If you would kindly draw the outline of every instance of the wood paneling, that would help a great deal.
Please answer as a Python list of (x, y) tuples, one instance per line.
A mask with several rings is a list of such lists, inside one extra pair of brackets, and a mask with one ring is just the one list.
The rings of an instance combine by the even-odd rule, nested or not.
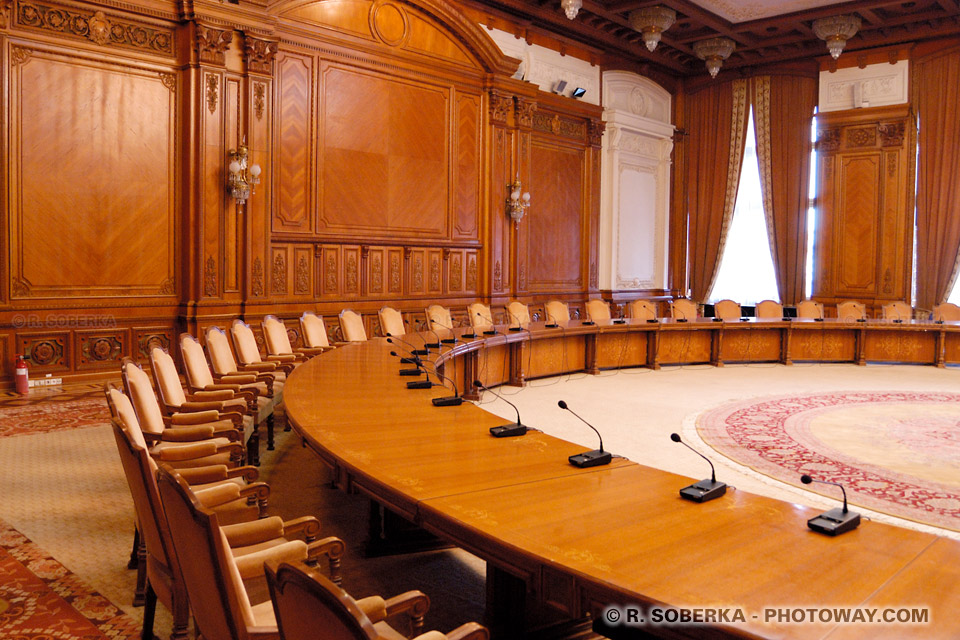
[(809, 330), (795, 330), (791, 336), (790, 347), (790, 359), (794, 361), (801, 361), (808, 360), (850, 362), (856, 360), (856, 339), (854, 334), (844, 331), (811, 329)]
[(601, 369), (641, 366), (647, 364), (649, 334), (640, 332), (618, 333), (602, 334), (597, 337), (597, 366)]
[(720, 352), (720, 360), (724, 362), (776, 362), (781, 360), (781, 337), (777, 331), (748, 329), (740, 330), (724, 328)]
[(315, 147), (312, 132), (314, 70), (312, 57), (283, 52), (277, 58), (277, 79), (276, 86), (278, 107), (276, 120), (277, 138), (280, 152), (275, 155), (276, 171), (276, 204), (272, 228), (276, 231), (293, 232), (311, 232), (311, 218), (310, 205), (312, 194), (311, 169), (310, 158)]
[(457, 239), (471, 239), (477, 237), (479, 209), (480, 183), (479, 141), (481, 136), (480, 125), (480, 97), (475, 95), (457, 95), (457, 115), (456, 162), (452, 164), (456, 173), (455, 183), (456, 187), (454, 202), (454, 221), (453, 237)]
[(576, 337), (538, 340), (527, 348), (532, 349), (526, 378), (530, 379), (555, 375), (562, 373), (584, 369), (585, 359), (585, 339), (581, 336)]

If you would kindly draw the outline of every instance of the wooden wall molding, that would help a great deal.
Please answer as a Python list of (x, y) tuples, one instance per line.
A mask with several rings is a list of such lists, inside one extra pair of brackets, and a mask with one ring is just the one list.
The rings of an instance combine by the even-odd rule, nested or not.
[(244, 56), (248, 72), (269, 75), (273, 75), (273, 63), (280, 46), (276, 41), (262, 39), (253, 37), (244, 33)]
[(113, 46), (169, 56), (173, 55), (174, 34), (172, 29), (165, 29), (142, 22), (133, 21), (100, 11), (83, 11), (64, 6), (47, 3), (26, 2), (21, 0), (17, 5), (16, 25), (22, 28), (47, 32), (78, 39), (84, 39), (101, 46)]
[(200, 62), (221, 66), (225, 64), (226, 52), (232, 42), (232, 31), (221, 29), (198, 23), (196, 25), (194, 45)]

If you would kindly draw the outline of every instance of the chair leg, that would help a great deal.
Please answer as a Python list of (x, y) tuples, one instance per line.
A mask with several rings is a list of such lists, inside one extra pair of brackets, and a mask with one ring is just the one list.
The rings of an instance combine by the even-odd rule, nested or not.
[(142, 640), (154, 640), (154, 636), (153, 632), (157, 597), (151, 585), (147, 583), (146, 588), (144, 607), (143, 623), (141, 636)]
[(274, 423), (275, 421), (273, 413), (267, 419), (267, 450), (271, 451), (274, 450)]
[(135, 533), (133, 543), (127, 568), (131, 570), (136, 569), (138, 566), (139, 528), (135, 527)]
[[(173, 624), (172, 622), (171, 640), (189, 640), (190, 609), (186, 593), (182, 588), (175, 588), (173, 593), (172, 610)], [(197, 635), (199, 638), (199, 631), (197, 631)]]
[(145, 602), (145, 596), (148, 589), (146, 571), (146, 550), (145, 543), (141, 537), (137, 535), (137, 574), (133, 606), (143, 606)]
[(256, 466), (260, 466), (260, 444), (259, 425), (255, 425), (252, 433), (247, 442), (247, 464)]

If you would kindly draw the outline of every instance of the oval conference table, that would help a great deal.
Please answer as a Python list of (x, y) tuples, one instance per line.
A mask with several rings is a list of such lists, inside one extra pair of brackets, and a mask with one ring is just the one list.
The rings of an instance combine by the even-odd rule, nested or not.
[[(609, 466), (574, 468), (567, 459), (586, 448), (534, 430), (521, 437), (494, 438), (488, 430), (505, 421), (472, 404), (436, 408), (430, 399), (450, 395), (453, 382), (470, 397), (474, 378), (490, 386), (570, 371), (683, 362), (830, 360), (880, 360), (943, 365), (960, 357), (960, 326), (909, 321), (905, 323), (784, 321), (704, 322), (569, 322), (552, 329), (539, 322), (472, 338), (456, 328), (457, 340), (424, 357), (427, 371), (436, 366), (449, 379), (446, 387), (411, 391), (405, 383), (422, 377), (400, 376), (398, 354), (441, 340), (451, 341), (451, 332), (409, 334), (389, 345), (384, 338), (345, 345), (306, 362), (291, 374), (284, 392), (287, 417), (304, 441), (333, 472), (339, 487), (364, 494), (420, 527), (483, 558), (488, 564), (488, 613), (494, 624), (515, 621), (526, 597), (567, 619), (604, 616), (610, 605), (639, 607), (640, 613), (670, 620), (685, 610), (699, 621), (696, 625), (663, 625), (645, 628), (656, 636), (684, 638), (960, 638), (960, 541), (866, 520), (857, 529), (833, 538), (808, 530), (807, 521), (820, 513), (814, 509), (732, 489), (719, 499), (700, 504), (680, 499), (678, 491), (692, 480), (615, 457)], [(859, 619), (915, 609), (928, 621), (914, 624), (870, 624)], [(857, 622), (837, 623), (834, 610), (849, 610)]]

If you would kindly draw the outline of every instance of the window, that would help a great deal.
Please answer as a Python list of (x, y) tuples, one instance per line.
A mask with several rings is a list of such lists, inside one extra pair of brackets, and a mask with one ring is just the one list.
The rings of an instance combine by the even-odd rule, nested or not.
[(746, 137), (742, 168), (734, 212), (714, 286), (709, 298), (711, 302), (726, 299), (734, 300), (742, 304), (753, 304), (766, 299), (779, 300), (763, 206), (752, 108), (751, 110)]
[(811, 156), (809, 168), (809, 179), (807, 221), (807, 245), (805, 269), (805, 299), (811, 299), (814, 276), (814, 241), (816, 232), (817, 210), (816, 194), (817, 190), (817, 154), (816, 147), (817, 125), (817, 111), (815, 107), (811, 125)]

